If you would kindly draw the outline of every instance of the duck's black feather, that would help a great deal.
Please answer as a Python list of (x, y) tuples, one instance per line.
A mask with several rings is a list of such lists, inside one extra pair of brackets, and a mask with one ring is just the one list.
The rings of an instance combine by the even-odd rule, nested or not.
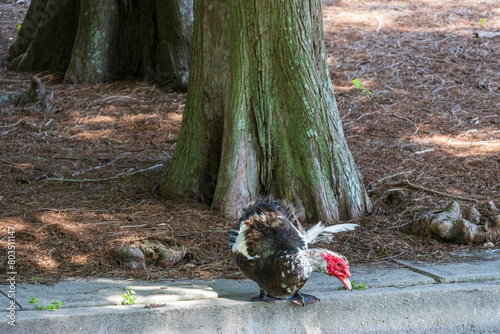
[[(328, 267), (333, 264), (343, 265), (346, 271), (334, 276), (343, 280), (350, 277), (347, 260), (340, 255), (329, 250), (317, 249), (310, 249), (308, 246), (319, 240), (328, 239), (330, 234), (353, 229), (357, 225), (351, 224), (342, 224), (324, 228), (320, 222), (309, 230), (304, 232), (297, 221), (291, 206), (287, 206), (282, 202), (269, 197), (263, 200), (251, 203), (244, 210), (238, 222), (238, 226), (230, 231), (229, 244), (233, 253), (236, 263), (244, 275), (257, 283), (261, 290), (260, 296), (251, 300), (262, 300), (271, 302), (277, 299), (285, 298), (301, 305), (319, 300), (315, 297), (298, 293), (309, 277), (314, 269), (326, 273)], [(334, 275), (332, 271), (327, 273)]]
[(305, 281), (299, 280), (301, 267), (291, 265), (291, 257), (307, 247), (302, 235), (292, 223), (294, 213), (280, 201), (276, 201), (271, 198), (248, 205), (239, 221), (239, 226), (231, 231), (229, 239), (237, 264), (245, 275), (259, 284), (269, 296), (286, 296), (302, 287)]
[(259, 215), (262, 213), (266, 213), (270, 212), (279, 213), (284, 216), (292, 222), (294, 222), (295, 218), (293, 214), (293, 208), (289, 205), (284, 204), (281, 200), (275, 200), (271, 195), (261, 200), (253, 202), (248, 205), (243, 209), (243, 213), (239, 220), (240, 222), (248, 219), (254, 215)]

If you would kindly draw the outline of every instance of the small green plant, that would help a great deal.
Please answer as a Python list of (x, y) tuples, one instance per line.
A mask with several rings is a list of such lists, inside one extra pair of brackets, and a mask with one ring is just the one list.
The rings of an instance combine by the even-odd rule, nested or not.
[(487, 20), (486, 18), (482, 18), (479, 22), (480, 23), (485, 27), (483, 28), (487, 28)]
[(364, 93), (370, 94), (371, 92), (368, 90), (363, 88), (363, 83), (357, 78), (356, 77), (353, 81), (353, 85), (357, 88), (356, 89), (362, 90), (363, 94)]
[(400, 2), (400, 8), (401, 10), (405, 10), (406, 9), (406, 5), (404, 3)]
[(18, 22), (18, 30), (21, 30), (22, 24), (22, 22)]
[(34, 304), (36, 309), (39, 310), (49, 310), (54, 311), (60, 308), (64, 307), (64, 303), (59, 300), (55, 300), (57, 301), (53, 303), (46, 306), (40, 304), (40, 303), (36, 298), (32, 296), (30, 302), (29, 300), (29, 304)]
[(124, 299), (122, 302), (123, 305), (131, 305), (135, 304), (136, 298), (132, 296), (136, 294), (132, 287), (133, 286), (129, 286), (128, 289), (125, 294), (121, 295)]
[(355, 290), (363, 290), (367, 288), (363, 282), (360, 282), (358, 286), (356, 288), (355, 281), (354, 279), (352, 282), (351, 280), (352, 289)]
[(29, 278), (29, 281), (34, 282), (42, 281), (46, 280), (42, 277), (33, 276)]

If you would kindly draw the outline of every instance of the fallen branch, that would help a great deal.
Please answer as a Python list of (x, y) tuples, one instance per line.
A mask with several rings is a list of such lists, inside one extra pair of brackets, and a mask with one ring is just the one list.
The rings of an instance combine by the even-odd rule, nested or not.
[(406, 121), (413, 125), (416, 129), (412, 136), (414, 136), (418, 133), (419, 129), (419, 128), (414, 122), (409, 119), (402, 116), (401, 116), (395, 112), (391, 115), (401, 119)]
[(146, 224), (143, 224), (139, 225), (135, 225), (121, 226), (119, 227), (123, 229), (124, 228), (133, 228), (144, 227), (148, 225)]
[(163, 164), (158, 164), (153, 166), (133, 172), (129, 173), (121, 173), (117, 175), (111, 177), (98, 179), (76, 179), (54, 178), (48, 178), (41, 180), (44, 181), (51, 181), (72, 182), (99, 182), (111, 180), (116, 179), (123, 177), (129, 176), (143, 172), (157, 168), (163, 166)]
[(16, 163), (12, 163), (12, 162), (6, 160), (0, 159), (0, 162), (2, 162), (6, 164), (15, 166), (17, 165)]
[[(33, 80), (27, 79), (4, 79), (0, 78), (0, 83), (28, 83), (32, 81)], [(48, 75), (41, 77), (35, 76), (35, 78), (37, 78), (41, 81), (43, 81), (47, 79), (51, 80), (54, 78), (53, 75)]]
[(0, 126), (0, 128), (5, 128), (12, 127), (17, 125), (22, 121), (26, 119), (27, 118), (23, 118), (19, 120), (16, 123), (2, 126)]
[(405, 174), (409, 174), (413, 172), (415, 170), (411, 170), (409, 171), (405, 171), (394, 174), (384, 177), (377, 181), (377, 183), (379, 183), (387, 179), (392, 178), (399, 175)]
[(402, 251), (402, 252), (396, 255), (383, 258), (378, 260), (377, 262), (379, 262), (391, 259), (396, 258), (404, 254), (405, 252), (405, 250)]
[(391, 184), (392, 187), (403, 186), (407, 187), (412, 189), (425, 191), (425, 192), (434, 194), (438, 195), (455, 199), (468, 201), (477, 202), (477, 200), (475, 199), (464, 197), (453, 195), (446, 193), (441, 192), (436, 190), (413, 184), (407, 180), (395, 184)]

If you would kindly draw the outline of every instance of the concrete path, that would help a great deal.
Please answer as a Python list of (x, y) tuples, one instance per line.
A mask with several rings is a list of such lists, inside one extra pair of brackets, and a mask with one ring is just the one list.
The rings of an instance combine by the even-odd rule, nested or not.
[[(361, 281), (367, 288), (363, 290), (344, 291), (339, 280), (320, 274), (314, 274), (302, 291), (317, 296), (322, 302), (301, 307), (284, 300), (273, 304), (248, 302), (250, 298), (257, 294), (258, 286), (251, 281), (222, 279), (211, 281), (200, 280), (147, 282), (143, 281), (100, 279), (90, 281), (80, 280), (67, 280), (51, 286), (36, 284), (15, 284), (15, 312), (8, 310), (12, 302), (6, 296), (12, 288), (5, 285), (0, 285), (0, 333), (167, 333), (171, 334), (180, 333), (500, 333), (500, 250), (496, 249), (475, 254), (474, 259), (464, 262), (471, 253), (457, 254), (457, 263), (416, 263), (398, 260), (378, 266), (351, 265), (352, 279), (358, 287)], [(28, 302), (33, 295), (44, 306), (59, 300), (65, 303), (65, 307), (55, 311), (40, 311)], [(125, 291), (131, 284), (136, 293), (136, 305), (121, 305)]]

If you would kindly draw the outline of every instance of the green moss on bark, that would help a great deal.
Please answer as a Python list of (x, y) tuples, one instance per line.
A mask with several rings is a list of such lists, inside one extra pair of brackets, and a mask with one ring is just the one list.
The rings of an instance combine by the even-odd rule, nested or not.
[[(184, 120), (176, 151), (161, 183), (161, 194), (169, 196), (168, 189), (177, 189), (173, 194), (200, 193), (205, 171), (217, 176), (211, 178), (213, 194), (202, 194), (205, 199), (213, 198), (213, 204), (232, 216), (248, 202), (263, 194), (271, 194), (295, 203), (301, 216), (312, 221), (322, 220), (328, 222), (360, 216), (371, 207), (359, 173), (345, 140), (327, 68), (319, 1), (304, 2), (299, 0), (284, 1), (272, 0), (260, 0), (249, 2), (200, 1), (196, 8), (192, 74)], [(198, 159), (200, 151), (213, 153), (209, 159)], [(188, 193), (181, 179), (191, 181)], [(198, 167), (194, 170), (186, 167), (193, 163)], [(194, 126), (199, 122), (203, 123), (204, 129)], [(212, 97), (200, 103), (200, 97)], [(209, 115), (213, 115), (217, 122), (211, 122)], [(217, 125), (222, 120), (223, 128)]]

